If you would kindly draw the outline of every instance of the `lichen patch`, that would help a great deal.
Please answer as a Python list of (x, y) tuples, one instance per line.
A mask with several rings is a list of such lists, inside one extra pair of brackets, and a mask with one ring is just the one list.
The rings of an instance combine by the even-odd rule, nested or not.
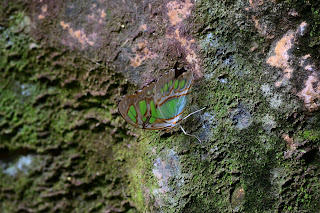
[(239, 187), (237, 188), (236, 188), (232, 194), (231, 199), (231, 205), (234, 211), (234, 212), (238, 212), (240, 208), (243, 204), (245, 199), (245, 192), (243, 187)]
[(272, 98), (271, 96), (270, 102), (270, 106), (275, 109), (278, 109), (283, 103), (283, 101), (282, 96), (275, 93), (273, 96)]
[(268, 114), (266, 114), (262, 119), (262, 126), (265, 130), (269, 132), (277, 126), (277, 124), (275, 120), (274, 116), (272, 116)]
[(241, 104), (239, 104), (238, 107), (231, 112), (231, 118), (236, 128), (240, 130), (247, 128), (252, 124), (253, 120), (251, 115), (250, 112), (245, 105)]

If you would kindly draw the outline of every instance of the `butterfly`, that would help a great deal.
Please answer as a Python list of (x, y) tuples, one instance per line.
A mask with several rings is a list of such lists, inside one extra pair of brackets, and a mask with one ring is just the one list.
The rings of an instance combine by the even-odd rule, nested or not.
[(188, 71), (175, 78), (175, 70), (173, 69), (160, 77), (156, 82), (153, 82), (137, 92), (137, 93), (123, 97), (119, 103), (118, 108), (123, 118), (132, 125), (138, 128), (150, 130), (164, 130), (169, 131), (178, 125), (183, 120), (182, 116), (188, 103), (190, 100), (190, 90), (194, 80), (192, 72)]

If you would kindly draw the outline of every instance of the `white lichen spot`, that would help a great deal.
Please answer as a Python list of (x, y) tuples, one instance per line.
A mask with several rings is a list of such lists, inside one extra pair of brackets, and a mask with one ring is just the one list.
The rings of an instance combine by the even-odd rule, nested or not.
[(266, 114), (262, 119), (261, 122), (262, 120), (262, 125), (263, 129), (269, 132), (276, 127), (277, 123), (276, 124), (275, 119), (274, 117), (269, 115), (270, 114)]
[(203, 117), (203, 118), (206, 122), (207, 120), (209, 124), (214, 124), (212, 123), (216, 120), (214, 115), (211, 113), (205, 112), (202, 117)]
[(300, 25), (300, 35), (303, 36), (305, 32), (306, 26), (307, 28), (307, 23), (306, 22), (302, 22)]
[(262, 84), (260, 88), (263, 93), (264, 96), (267, 97), (271, 96), (272, 95), (271, 88), (269, 84)]
[(273, 90), (271, 86), (268, 84), (262, 84), (260, 88), (263, 93), (264, 97), (266, 97), (270, 104), (270, 107), (276, 109), (277, 109), (281, 106), (283, 101), (282, 96), (282, 95), (272, 91)]
[(282, 105), (283, 101), (281, 95), (277, 94), (273, 94), (275, 95), (270, 99), (270, 104), (271, 108), (277, 109)]
[(275, 198), (278, 198), (279, 195), (283, 189), (282, 187), (287, 181), (287, 180), (291, 178), (286, 171), (284, 167), (280, 167), (278, 168), (273, 168), (270, 172), (270, 180), (271, 184), (275, 189), (272, 191), (274, 192), (273, 194)]
[(155, 160), (154, 167), (152, 171), (154, 175), (158, 182), (159, 188), (153, 190), (152, 194), (153, 194), (155, 198), (155, 202), (156, 202), (158, 206), (176, 206), (178, 201), (179, 197), (181, 197), (179, 188), (184, 184), (184, 179), (181, 173), (180, 164), (179, 159), (175, 151), (170, 149), (163, 152), (164, 156), (160, 157)]

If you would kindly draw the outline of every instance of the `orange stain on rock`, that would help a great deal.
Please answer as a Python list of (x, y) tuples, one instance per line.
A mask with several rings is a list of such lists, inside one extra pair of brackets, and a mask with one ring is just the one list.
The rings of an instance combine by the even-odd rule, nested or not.
[(98, 9), (98, 13), (100, 14), (98, 22), (101, 24), (105, 21), (106, 14), (104, 10), (100, 9)]
[(318, 110), (320, 107), (320, 82), (316, 75), (316, 73), (312, 73), (314, 74), (310, 75), (305, 83), (305, 88), (297, 94), (300, 98), (304, 100), (305, 107), (310, 111)]
[(300, 64), (301, 67), (303, 67), (305, 62), (306, 62), (307, 59), (311, 57), (311, 55), (309, 54), (306, 55), (301, 57)]
[(93, 14), (91, 14), (87, 16), (88, 18), (88, 20), (93, 21), (94, 21), (95, 17), (95, 15)]
[(297, 147), (296, 146), (293, 141), (293, 137), (292, 139), (288, 134), (283, 134), (282, 137), (287, 143), (287, 147), (291, 150), (293, 151), (296, 150)]
[(252, 16), (252, 20), (254, 21), (255, 25), (256, 28), (259, 33), (264, 36), (270, 39), (274, 38), (274, 35), (270, 35), (270, 34), (269, 30), (270, 31), (267, 26), (266, 24), (262, 24), (260, 23), (258, 18), (256, 16)]
[(46, 4), (42, 6), (41, 9), (42, 13), (46, 13), (47, 11), (47, 5)]
[(140, 30), (141, 29), (145, 31), (147, 28), (147, 26), (148, 25), (144, 24), (140, 26)]
[(91, 4), (93, 5), (89, 8), (92, 10), (95, 8), (96, 8), (97, 5), (95, 4)]
[(168, 38), (174, 39), (178, 41), (185, 50), (187, 55), (186, 58), (186, 59), (189, 64), (193, 66), (195, 73), (196, 77), (199, 78), (202, 76), (201, 71), (200, 60), (199, 60), (197, 55), (193, 49), (192, 49), (191, 45), (195, 43), (195, 40), (193, 39), (189, 40), (185, 38), (180, 36), (180, 34), (179, 29), (176, 29), (173, 35), (167, 35)]
[(283, 134), (282, 137), (286, 142), (286, 144), (288, 149), (289, 150), (285, 151), (284, 156), (285, 154), (285, 158), (287, 158), (291, 157), (293, 153), (297, 150), (297, 146), (294, 142), (293, 138), (291, 137), (287, 134)]
[(167, 14), (169, 17), (170, 21), (173, 26), (178, 24), (184, 20), (182, 19), (184, 19), (191, 14), (191, 8), (193, 5), (193, 3), (191, 3), (191, 0), (186, 0), (185, 2), (177, 1), (172, 1), (167, 4), (168, 11)]
[(60, 21), (60, 25), (61, 25), (63, 29), (66, 29), (70, 27), (69, 24), (64, 23), (64, 21)]
[(199, 58), (195, 52), (193, 47), (191, 46), (196, 43), (194, 39), (189, 39), (182, 36), (180, 36), (180, 26), (179, 24), (186, 18), (190, 15), (192, 10), (193, 4), (191, 0), (185, 0), (185, 3), (180, 0), (173, 0), (175, 1), (170, 1), (167, 5), (167, 10), (168, 10), (167, 14), (169, 18), (169, 20), (172, 26), (173, 26), (174, 31), (173, 33), (170, 29), (170, 33), (167, 36), (167, 38), (175, 40), (179, 42), (181, 46), (184, 50), (186, 55), (185, 58), (188, 63), (192, 66), (196, 78), (200, 78), (202, 76), (201, 71), (200, 61)]
[(100, 9), (97, 9), (97, 5), (95, 4), (93, 4), (90, 8), (91, 12), (92, 13), (88, 15), (87, 18), (91, 23), (97, 23), (101, 24), (105, 22), (105, 18), (107, 14), (106, 14), (105, 10), (98, 8)]
[(292, 77), (293, 69), (290, 65), (289, 60), (289, 50), (294, 47), (294, 43), (298, 34), (304, 35), (303, 34), (303, 33), (307, 25), (307, 23), (306, 22), (302, 22), (296, 31), (290, 31), (283, 36), (277, 43), (274, 50), (274, 56), (272, 56), (267, 59), (267, 63), (273, 66), (283, 69), (284, 75), (283, 79), (275, 83), (277, 87), (281, 86), (281, 85), (285, 79), (289, 79)]
[(308, 71), (312, 71), (313, 70), (311, 65), (307, 65), (303, 68)]
[(106, 14), (104, 10), (100, 9), (98, 9), (98, 11), (100, 14), (100, 18), (102, 18), (102, 19), (106, 17)]
[(149, 42), (145, 41), (137, 44), (135, 48), (133, 50), (136, 54), (137, 55), (133, 58), (130, 57), (130, 65), (136, 68), (140, 66), (144, 60), (149, 59), (155, 58), (158, 55), (156, 54), (151, 52), (148, 48), (148, 43)]
[[(297, 36), (302, 36), (304, 33), (307, 26), (307, 22), (302, 22), (299, 26), (296, 31), (290, 31), (283, 36), (277, 43), (274, 50), (274, 56), (272, 56), (267, 59), (267, 63), (271, 65), (282, 69), (284, 74), (283, 78), (275, 83), (275, 87), (280, 87), (285, 80), (289, 80), (292, 76), (293, 71), (294, 71), (290, 64), (289, 50), (293, 48)], [(317, 72), (313, 72), (304, 83), (304, 88), (296, 95), (303, 100), (306, 108), (310, 111), (314, 111), (320, 109), (320, 83)], [(300, 65), (304, 70), (309, 72), (314, 70), (311, 64), (306, 64), (306, 60), (310, 57), (310, 53), (300, 58)]]
[(258, 7), (262, 5), (263, 5), (264, 1), (265, 0), (249, 0), (249, 4), (250, 6), (244, 9), (247, 11), (252, 10), (256, 10), (257, 8)]
[(40, 20), (45, 18), (47, 12), (47, 8), (48, 9), (46, 4), (42, 6), (41, 9), (41, 13), (42, 14), (38, 15), (38, 19)]
[(251, 7), (255, 7), (263, 5), (264, 1), (262, 0), (249, 0), (249, 3)]
[(310, 65), (310, 61), (308, 64), (307, 58), (308, 59), (312, 56), (309, 54), (306, 55), (301, 57), (300, 64), (301, 68), (302, 66), (304, 70), (309, 71), (313, 71), (313, 68), (311, 64)]
[(292, 77), (293, 69), (290, 65), (289, 60), (289, 50), (293, 47), (296, 33), (292, 31), (290, 31), (278, 41), (274, 50), (275, 55), (270, 57), (267, 59), (267, 63), (271, 65), (282, 69), (284, 73), (284, 74), (283, 78), (275, 83), (276, 88), (277, 87), (281, 86), (284, 81), (284, 80), (289, 79)]
[(288, 51), (293, 47), (294, 39), (295, 39), (294, 34), (293, 32), (289, 32), (283, 37), (277, 43), (274, 51), (275, 55), (267, 59), (267, 63), (273, 66), (283, 69), (286, 77), (288, 78), (292, 78), (291, 77), (293, 70), (290, 66), (289, 61), (288, 63), (289, 57)]
[(68, 23), (63, 22), (65, 21), (60, 21), (60, 27), (61, 25), (63, 29), (67, 29), (69, 34), (70, 35), (74, 38), (78, 40), (83, 46), (88, 45), (93, 46), (94, 44), (94, 42), (89, 39), (86, 35), (83, 30), (73, 30)]

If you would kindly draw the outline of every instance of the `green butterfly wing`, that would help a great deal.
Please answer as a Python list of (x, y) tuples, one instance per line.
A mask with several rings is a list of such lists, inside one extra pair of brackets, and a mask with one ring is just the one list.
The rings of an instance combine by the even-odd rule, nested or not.
[(190, 99), (190, 90), (193, 83), (193, 76), (191, 71), (186, 72), (181, 75), (176, 79), (174, 78), (175, 72), (174, 70), (170, 70), (168, 74), (159, 79), (159, 80), (155, 86), (155, 102), (157, 103), (159, 116), (164, 119), (167, 124), (167, 129), (174, 128), (182, 119), (182, 115)]
[(128, 122), (134, 126), (138, 128), (149, 129), (155, 129), (153, 130), (159, 129), (153, 124), (160, 118), (156, 112), (154, 101), (154, 92), (155, 82), (147, 86), (142, 89), (135, 94), (131, 95), (127, 95), (121, 99), (119, 103), (118, 108), (123, 118)]
[(188, 92), (192, 86), (193, 80), (192, 72), (185, 72), (176, 79), (174, 78), (175, 74), (175, 70), (171, 70), (163, 76), (159, 78), (157, 82), (152, 83), (136, 93), (132, 95), (128, 95), (121, 99), (118, 106), (120, 113), (125, 120), (134, 126), (140, 128), (154, 130), (172, 129), (181, 121), (184, 110), (190, 98), (190, 94)]

